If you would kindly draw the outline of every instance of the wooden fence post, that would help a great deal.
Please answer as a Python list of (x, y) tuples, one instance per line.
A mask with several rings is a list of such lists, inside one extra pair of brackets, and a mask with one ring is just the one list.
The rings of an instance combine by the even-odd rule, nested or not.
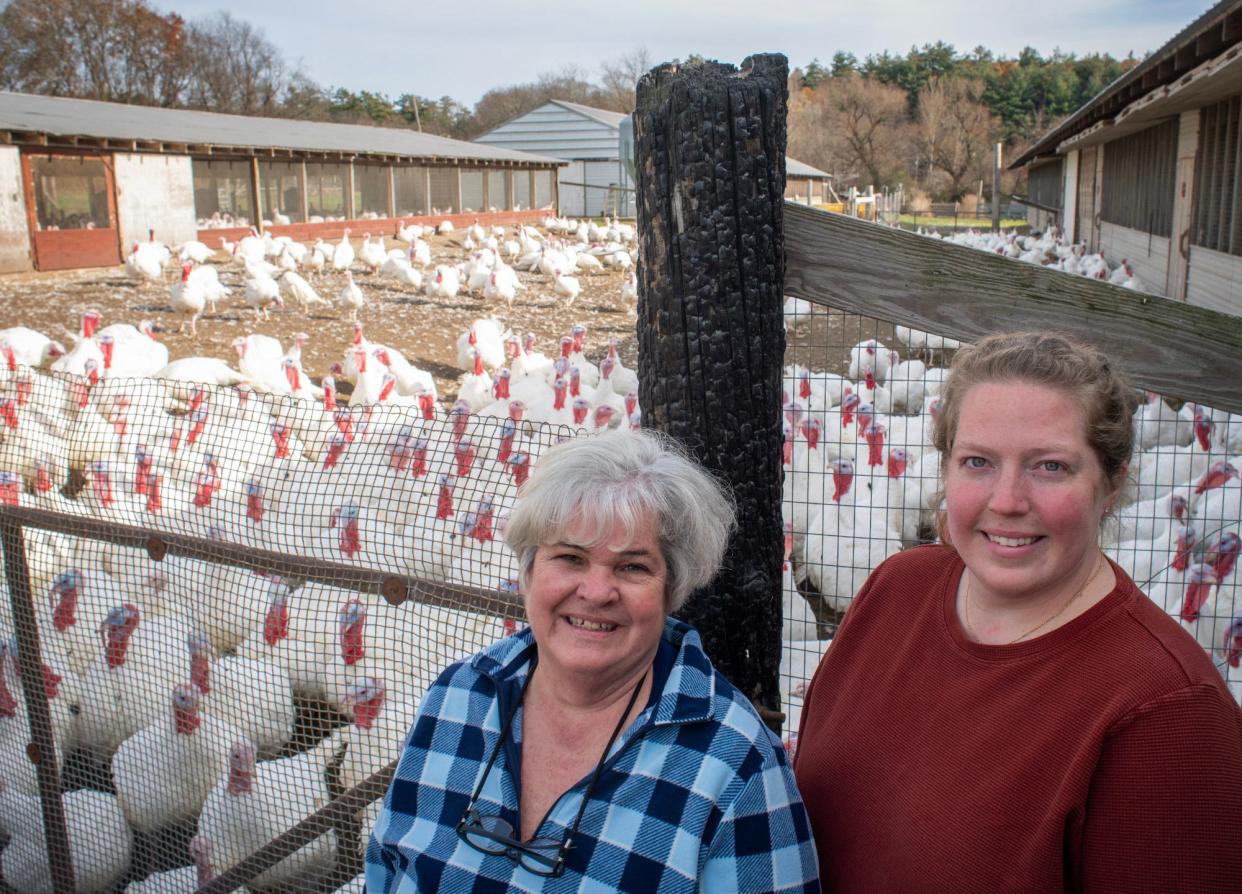
[(729, 483), (737, 500), (739, 527), (729, 547), (724, 572), (680, 613), (698, 629), (715, 666), (761, 709), (779, 710), (782, 543), (781, 493), (784, 235), (783, 231), (788, 63), (783, 55), (750, 56), (740, 68), (713, 62), (662, 65), (638, 82), (635, 121), (637, 218), (640, 232), (638, 359), (644, 424), (681, 440), (703, 464)]

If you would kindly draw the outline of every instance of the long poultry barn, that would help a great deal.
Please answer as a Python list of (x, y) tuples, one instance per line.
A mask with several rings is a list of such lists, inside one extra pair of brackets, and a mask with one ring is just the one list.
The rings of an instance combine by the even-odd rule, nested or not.
[(1071, 240), (1083, 243), (1089, 252), (1100, 252), (1114, 265), (1127, 259), (1150, 292), (1232, 314), (1242, 313), (1242, 143), (1239, 139), (1239, 122), (1242, 118), (1242, 0), (1222, 0), (1046, 134), (1012, 164), (1012, 168), (1028, 167), (1033, 225), (1059, 224)]
[(232, 115), (0, 92), (0, 273), (115, 265), (134, 242), (154, 238), (171, 244), (196, 238), (213, 246), (246, 234), (252, 226), (273, 234), (305, 239), (338, 237), (346, 230), (391, 233), (400, 222), (508, 223), (535, 221), (557, 205), (557, 159), (400, 129)]

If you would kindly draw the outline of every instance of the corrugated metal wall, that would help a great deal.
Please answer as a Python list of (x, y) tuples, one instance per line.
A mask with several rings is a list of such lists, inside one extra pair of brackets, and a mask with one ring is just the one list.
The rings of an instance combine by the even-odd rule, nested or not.
[(567, 159), (605, 159), (618, 157), (618, 129), (552, 103), (548, 103), (498, 127), (494, 130), (475, 139), (475, 143)]
[(1197, 203), (1192, 238), (1194, 245), (1234, 255), (1242, 255), (1242, 163), (1242, 140), (1239, 133), (1242, 128), (1242, 94), (1204, 108), (1201, 115), (1199, 160), (1196, 182)]
[(127, 154), (118, 153), (113, 156), (118, 218), (121, 244), (127, 246), (136, 241), (147, 241), (149, 229), (154, 229), (156, 240), (172, 245), (197, 238), (197, 225), (194, 200), (192, 164), (189, 157)]
[(29, 225), (22, 181), (19, 149), (15, 147), (0, 147), (0, 272), (18, 272), (32, 269), (32, 255), (29, 234)]
[(1214, 251), (1198, 246), (1191, 246), (1187, 299), (1189, 303), (1242, 316), (1242, 257)]
[(476, 143), (567, 159), (575, 163), (560, 169), (558, 178), (560, 197), (558, 213), (567, 216), (597, 216), (615, 212), (623, 216), (632, 216), (634, 209), (630, 178), (621, 172), (619, 161), (619, 129), (553, 103), (548, 103), (499, 127), (476, 139)]
[(1120, 264), (1123, 259), (1130, 261), (1145, 290), (1161, 295), (1165, 294), (1171, 240), (1139, 230), (1105, 222), (1101, 224), (1100, 251), (1113, 265)]
[(1028, 196), (1032, 203), (1046, 209), (1061, 209), (1063, 202), (1063, 160), (1059, 158), (1030, 169), (1028, 176)]
[(574, 184), (582, 184), (586, 182), (586, 162), (578, 161), (560, 169), (559, 175), (560, 189), (560, 197), (558, 213), (563, 216), (583, 216), (587, 215), (586, 190), (584, 186)]
[(1101, 215), (1103, 221), (1165, 237), (1171, 233), (1179, 119), (1174, 119), (1104, 144), (1104, 170)]

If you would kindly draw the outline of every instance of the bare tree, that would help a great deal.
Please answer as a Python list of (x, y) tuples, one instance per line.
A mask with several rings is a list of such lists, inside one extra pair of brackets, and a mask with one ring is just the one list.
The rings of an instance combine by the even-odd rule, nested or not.
[(983, 81), (941, 76), (927, 85), (919, 93), (917, 131), (920, 149), (937, 169), (948, 177), (950, 199), (959, 200), (976, 180), (983, 179), (990, 183), (992, 145), (994, 138), (1000, 131), (1000, 123), (982, 101), (984, 86)]
[(600, 106), (602, 98), (600, 89), (589, 81), (583, 71), (576, 66), (571, 65), (554, 72), (541, 73), (535, 82), (494, 89), (484, 94), (475, 107), (470, 136), (476, 136), (530, 111), (553, 99), (575, 102), (591, 106)]
[(639, 78), (653, 67), (647, 50), (643, 45), (635, 49), (601, 65), (601, 107), (618, 112), (629, 113), (634, 110), (636, 99), (636, 85)]
[(801, 73), (795, 70), (790, 77), (787, 119), (787, 151), (789, 156), (826, 171), (839, 173), (845, 170), (845, 163), (839, 154), (839, 142), (825, 123), (827, 106), (825, 94), (801, 85)]
[(189, 59), (185, 48), (185, 21), (177, 14), (161, 15), (139, 0), (12, 0), (0, 12), (0, 85), (12, 90), (104, 100), (172, 106), (179, 104), (189, 79)]
[(909, 140), (906, 94), (903, 90), (853, 73), (823, 80), (816, 89), (803, 87), (791, 94), (789, 110), (789, 151), (791, 155), (836, 174), (841, 185), (855, 179), (863, 185), (879, 186), (898, 180), (904, 168), (903, 160)]
[(278, 50), (263, 34), (262, 30), (221, 11), (216, 16), (195, 22), (191, 27), (188, 42), (193, 61), (193, 76), (187, 103), (192, 107), (238, 114), (259, 114), (276, 115), (281, 113), (281, 99), (294, 82), (294, 73), (289, 72)]

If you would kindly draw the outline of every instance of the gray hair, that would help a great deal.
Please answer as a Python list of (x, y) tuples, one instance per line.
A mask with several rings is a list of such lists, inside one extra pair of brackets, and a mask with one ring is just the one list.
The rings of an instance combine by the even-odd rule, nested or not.
[(649, 430), (630, 431), (620, 430), (594, 436), (583, 436), (554, 446), (541, 456), (523, 488), (505, 528), (505, 542), (519, 559), (519, 581), (525, 590), (538, 546), (561, 542), (569, 525), (584, 523), (594, 542), (579, 545), (590, 548), (604, 542), (618, 523), (632, 540), (645, 520), (653, 517), (667, 573), (665, 598), (668, 611), (680, 609), (693, 591), (709, 583), (719, 569), (735, 519), (734, 503), (726, 487), (688, 456), (684, 448), (670, 438)]

